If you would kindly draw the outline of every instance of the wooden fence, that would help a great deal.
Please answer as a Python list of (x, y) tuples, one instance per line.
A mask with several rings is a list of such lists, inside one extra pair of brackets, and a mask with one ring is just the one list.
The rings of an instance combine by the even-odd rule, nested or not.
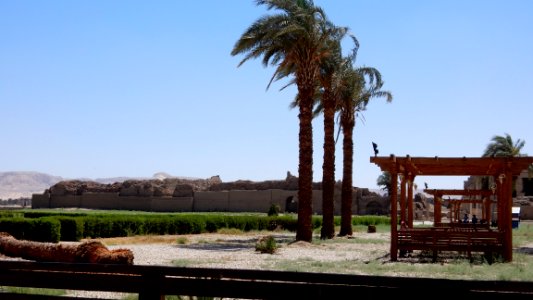
[[(133, 293), (138, 294), (140, 300), (164, 299), (164, 295), (171, 295), (257, 299), (381, 299), (385, 297), (389, 299), (425, 299), (437, 295), (441, 298), (480, 299), (504, 298), (508, 300), (533, 298), (533, 282), (507, 281), (488, 281), (456, 280), (337, 274), (248, 270), (225, 269), (189, 268), (165, 266), (87, 264), (23, 262), (13, 261), (1, 261), (0, 266), (0, 286), (8, 286)], [(0, 293), (0, 299), (54, 299), (58, 300), (75, 299), (79, 300), (84, 298), (57, 296), (45, 296), (9, 293)]]

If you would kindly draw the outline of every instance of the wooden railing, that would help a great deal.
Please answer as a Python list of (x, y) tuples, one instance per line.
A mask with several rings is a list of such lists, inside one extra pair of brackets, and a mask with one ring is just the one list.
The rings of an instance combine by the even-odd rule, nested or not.
[[(418, 299), (425, 299), (428, 295), (422, 291), (429, 291), (442, 297), (481, 299), (504, 296), (507, 300), (531, 298), (533, 294), (533, 286), (532, 282), (506, 281), (478, 281), (376, 276), (295, 272), (224, 269), (189, 268), (160, 266), (83, 264), (21, 262), (4, 261), (0, 263), (0, 286), (8, 286), (133, 293), (138, 294), (140, 300), (164, 299), (164, 295), (179, 295), (213, 297), (225, 297), (247, 299), (343, 299), (347, 298), (362, 299), (377, 299), (383, 297)], [(0, 293), (0, 299), (52, 299), (61, 300), (82, 298), (58, 296), (43, 296), (8, 293)]]

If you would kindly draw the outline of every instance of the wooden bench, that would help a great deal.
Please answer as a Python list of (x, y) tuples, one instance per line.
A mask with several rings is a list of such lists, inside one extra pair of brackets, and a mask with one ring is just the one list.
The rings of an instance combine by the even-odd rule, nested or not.
[(471, 252), (482, 252), (486, 254), (499, 253), (501, 254), (503, 250), (503, 237), (501, 232), (492, 230), (482, 227), (471, 227), (467, 228), (463, 227), (435, 227), (431, 228), (421, 228), (407, 229), (398, 231), (398, 249), (402, 252), (406, 251), (419, 250), (433, 251), (434, 261), (439, 251), (451, 251), (466, 252), (471, 259)]

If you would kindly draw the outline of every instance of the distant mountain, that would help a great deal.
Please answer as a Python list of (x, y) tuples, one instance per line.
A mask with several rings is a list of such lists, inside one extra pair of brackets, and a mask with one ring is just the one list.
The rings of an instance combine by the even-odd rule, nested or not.
[(22, 197), (29, 198), (34, 193), (42, 193), (46, 189), (63, 179), (62, 177), (36, 172), (0, 172), (0, 199), (17, 199)]
[[(92, 179), (90, 178), (67, 178), (36, 172), (20, 172), (15, 171), (11, 172), (0, 172), (0, 199), (5, 200), (10, 199), (27, 198), (31, 198), (32, 194), (36, 193), (38, 194), (42, 193), (47, 189), (59, 182), (65, 180), (70, 180), (93, 181), (105, 184), (111, 184), (117, 182), (122, 182), (128, 180), (141, 180), (175, 178), (191, 180), (201, 179), (201, 178), (178, 176), (174, 176), (164, 172), (157, 172), (151, 177), (121, 177), (99, 178)], [(386, 194), (383, 190), (377, 189), (370, 189), (370, 191), (382, 195)]]
[[(35, 193), (42, 193), (47, 189), (59, 182), (65, 180), (74, 180), (57, 176), (36, 172), (20, 172), (14, 171), (12, 172), (0, 172), (0, 199), (7, 200), (7, 199), (30, 198)], [(173, 176), (167, 173), (159, 172), (150, 177), (143, 178), (139, 177), (123, 177), (101, 178), (92, 179), (90, 178), (76, 178), (76, 180), (91, 181), (107, 184), (129, 180), (165, 179), (166, 178), (181, 178), (194, 179), (191, 177), (181, 177)]]

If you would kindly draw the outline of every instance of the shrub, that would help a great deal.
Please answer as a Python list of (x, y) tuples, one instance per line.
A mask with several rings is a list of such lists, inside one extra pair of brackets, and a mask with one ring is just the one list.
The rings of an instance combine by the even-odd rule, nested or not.
[(60, 236), (62, 241), (80, 241), (83, 237), (84, 221), (80, 218), (62, 216), (56, 218), (60, 223)]
[(268, 212), (268, 216), (278, 216), (280, 212), (280, 206), (277, 204), (272, 204), (269, 209)]
[(49, 242), (56, 243), (60, 241), (61, 229), (61, 223), (56, 218), (52, 217), (44, 217), (40, 218), (31, 220), (31, 230), (24, 233), (24, 239), (41, 242)]
[(255, 250), (260, 252), (263, 253), (267, 253), (272, 254), (276, 252), (279, 247), (278, 247), (276, 242), (273, 236), (270, 236), (272, 235), (260, 238), (258, 242), (256, 243)]

